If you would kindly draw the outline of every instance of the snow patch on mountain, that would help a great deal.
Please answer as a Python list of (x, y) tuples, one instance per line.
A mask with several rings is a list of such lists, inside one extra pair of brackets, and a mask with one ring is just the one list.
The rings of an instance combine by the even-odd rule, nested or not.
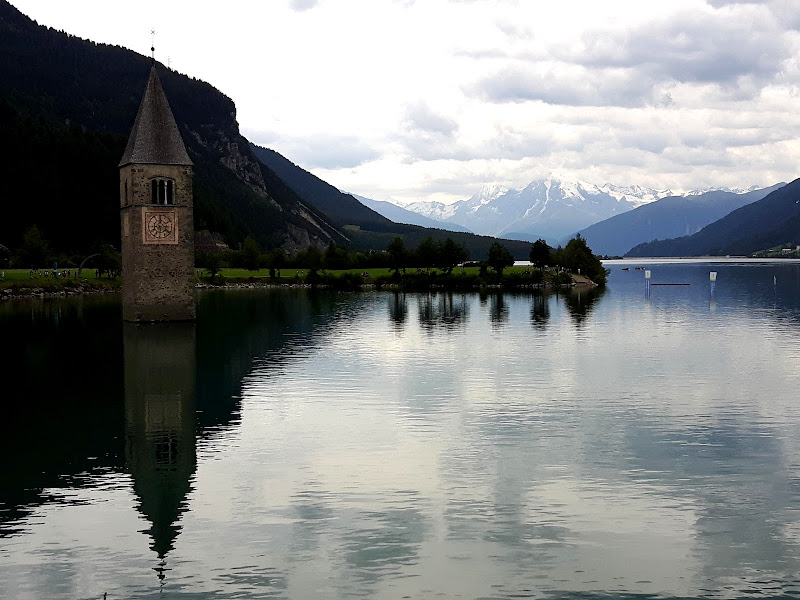
[(599, 186), (589, 182), (552, 175), (546, 178), (532, 181), (522, 189), (515, 189), (499, 184), (485, 185), (471, 197), (451, 204), (419, 202), (408, 204), (405, 208), (434, 219), (456, 223), (482, 235), (515, 237), (525, 239), (538, 236), (550, 240), (556, 240), (615, 215), (668, 196), (675, 195), (671, 190), (646, 188), (638, 185), (621, 186), (609, 183)]
[(682, 195), (687, 197), (692, 196), (696, 196), (707, 193), (717, 191), (728, 192), (736, 194), (742, 194), (754, 191), (760, 189), (759, 186), (752, 186), (748, 188), (713, 187), (705, 188), (689, 191)]
[[(558, 243), (567, 237), (598, 222), (669, 196), (689, 196), (707, 193), (708, 189), (676, 194), (670, 189), (655, 189), (637, 185), (622, 186), (609, 183), (598, 185), (580, 180), (552, 175), (546, 178), (532, 181), (524, 188), (516, 189), (499, 184), (484, 185), (470, 198), (449, 204), (438, 202), (415, 202), (402, 205), (406, 209), (436, 220), (460, 225), (477, 234), (531, 240), (542, 237), (551, 243)], [(758, 189), (754, 187), (746, 189), (724, 189), (738, 194)]]

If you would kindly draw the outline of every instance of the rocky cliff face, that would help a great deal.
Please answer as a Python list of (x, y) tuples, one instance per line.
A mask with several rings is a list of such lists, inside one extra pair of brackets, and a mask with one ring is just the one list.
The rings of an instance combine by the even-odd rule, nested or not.
[(251, 149), (249, 141), (240, 134), (234, 111), (229, 120), (216, 123), (207, 123), (196, 129), (188, 122), (186, 126), (196, 151), (213, 156), (217, 163), (232, 174), (273, 211), (279, 212), (281, 225), (275, 232), (278, 236), (273, 236), (273, 246), (278, 246), (288, 253), (304, 250), (311, 246), (323, 249), (331, 242), (342, 243), (348, 241), (337, 228), (330, 224), (325, 216), (306, 204), (295, 194), (267, 167), (259, 161)]

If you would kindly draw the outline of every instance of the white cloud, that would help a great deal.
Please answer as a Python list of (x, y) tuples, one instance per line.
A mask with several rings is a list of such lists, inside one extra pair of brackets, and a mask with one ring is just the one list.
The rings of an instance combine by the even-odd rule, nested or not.
[(502, 183), (516, 188), (555, 170), (601, 184), (606, 181), (685, 189), (712, 185), (745, 186), (794, 179), (800, 170), (800, 121), (796, 108), (800, 95), (800, 3), (795, 1), (672, 0), (668, 2), (563, 0), (556, 3), (510, 0), (371, 0), (290, 0), (265, 3), (231, 0), (225, 3), (143, 0), (120, 20), (112, 3), (95, 0), (11, 0), (20, 10), (40, 22), (80, 36), (149, 53), (150, 30), (156, 27), (156, 57), (186, 74), (206, 80), (236, 101), (241, 130), (254, 142), (271, 147), (337, 186), (376, 199), (451, 200), (469, 197), (484, 183)]

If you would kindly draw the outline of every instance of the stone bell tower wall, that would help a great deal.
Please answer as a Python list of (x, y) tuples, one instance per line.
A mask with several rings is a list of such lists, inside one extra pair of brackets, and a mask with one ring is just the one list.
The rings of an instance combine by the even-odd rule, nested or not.
[[(185, 165), (130, 164), (120, 168), (120, 187), (123, 295), (123, 319), (130, 321), (176, 321), (193, 320), (195, 316), (194, 226), (193, 217), (192, 167)], [(171, 204), (153, 203), (152, 182), (169, 180), (172, 184)]]

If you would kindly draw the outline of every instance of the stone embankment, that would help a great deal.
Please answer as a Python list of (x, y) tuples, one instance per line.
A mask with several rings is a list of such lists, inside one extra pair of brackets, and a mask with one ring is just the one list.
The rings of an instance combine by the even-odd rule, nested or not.
[(47, 289), (40, 287), (30, 287), (8, 288), (0, 290), (0, 301), (29, 298), (49, 298), (68, 297), (89, 294), (101, 294), (118, 293), (120, 288), (100, 288), (77, 286), (73, 288), (57, 289)]
[[(99, 287), (78, 285), (74, 287), (58, 289), (49, 289), (41, 287), (11, 287), (0, 290), (0, 302), (10, 300), (30, 298), (51, 298), (68, 297), (91, 294), (111, 294), (120, 292), (119, 286), (109, 287)], [(228, 282), (219, 284), (197, 283), (195, 289), (262, 289), (266, 288), (283, 289), (310, 289), (314, 287), (310, 284), (300, 283), (275, 283), (268, 281), (254, 281), (250, 282)], [(596, 287), (595, 283), (583, 275), (573, 275), (573, 286), (578, 288), (589, 287)], [(545, 283), (528, 286), (533, 289), (548, 289), (553, 286)], [(400, 285), (389, 283), (381, 286), (385, 289), (400, 289)], [(365, 283), (361, 285), (361, 289), (368, 290), (376, 288), (375, 284)], [(491, 284), (484, 287), (490, 289), (503, 289), (502, 284)], [(433, 289), (445, 289), (435, 285)], [(318, 288), (326, 288), (318, 284)]]
[(572, 274), (573, 282), (575, 287), (597, 287), (596, 283), (584, 275)]

